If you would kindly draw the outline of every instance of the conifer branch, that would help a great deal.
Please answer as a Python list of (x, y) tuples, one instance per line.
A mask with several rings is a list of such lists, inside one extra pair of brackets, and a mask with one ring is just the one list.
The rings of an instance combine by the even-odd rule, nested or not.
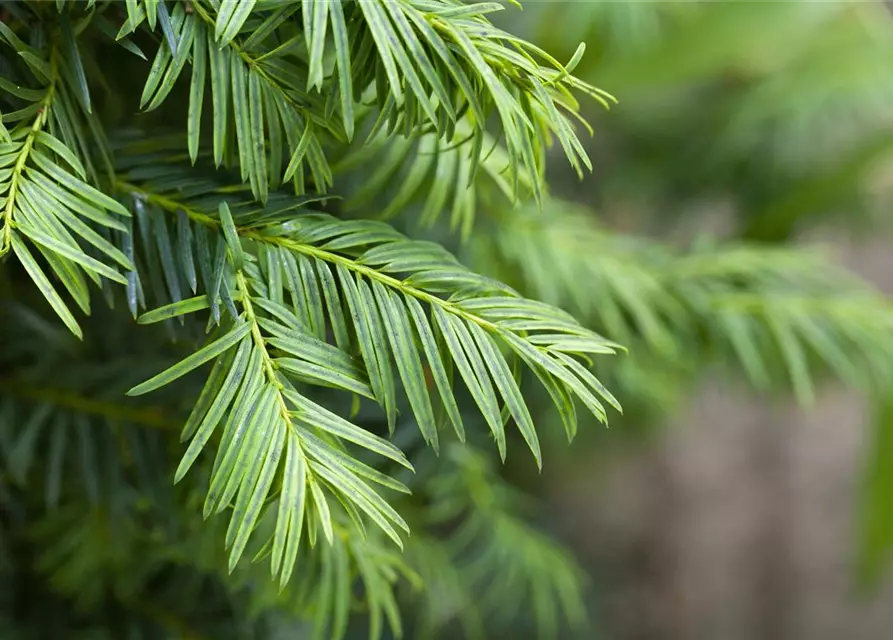
[[(213, 340), (191, 357), (129, 391), (139, 395), (166, 385), (202, 363), (217, 358), (209, 379), (183, 434), (193, 440), (175, 477), (180, 480), (201, 452), (226, 408), (230, 405), (204, 514), (224, 510), (235, 496), (236, 503), (227, 539), (234, 544), (229, 566), (237, 564), (287, 443), (273, 557), (274, 573), (292, 543), (284, 542), (290, 526), (299, 539), (308, 499), (316, 506), (312, 520), (332, 543), (331, 513), (322, 494), (323, 486), (367, 515), (397, 544), (401, 542), (389, 521), (406, 528), (404, 521), (359, 476), (401, 491), (406, 488), (360, 463), (341, 458), (324, 440), (333, 436), (364, 446), (409, 468), (401, 451), (309, 401), (293, 384), (324, 385), (372, 398), (382, 406), (392, 429), (395, 422), (395, 380), (400, 377), (424, 439), (437, 450), (439, 441), (431, 391), (421, 385), (423, 357), (434, 375), (438, 394), (460, 438), (465, 436), (446, 365), (456, 366), (492, 432), (503, 458), (506, 450), (505, 420), (511, 416), (540, 464), (539, 441), (512, 370), (501, 350), (507, 348), (536, 374), (558, 404), (569, 438), (576, 430), (573, 396), (603, 421), (607, 416), (596, 394), (617, 407), (616, 400), (573, 355), (612, 353), (617, 346), (586, 330), (557, 309), (521, 298), (511, 289), (466, 270), (450, 255), (432, 243), (411, 242), (383, 223), (342, 221), (316, 213), (295, 214), (287, 198), (264, 207), (222, 198), (212, 183), (191, 199), (129, 181), (125, 172), (117, 187), (140, 203), (135, 215), (153, 216), (153, 225), (165, 225), (164, 217), (176, 215), (209, 229), (216, 241), (218, 259), (205, 296), (176, 301), (140, 316), (140, 322), (153, 322), (210, 308), (218, 296), (242, 303), (242, 313), (233, 307)], [(161, 264), (167, 281), (183, 280), (184, 265)], [(254, 444), (240, 434), (270, 433), (269, 445)], [(282, 567), (281, 581), (287, 582), (295, 553)], [(329, 327), (335, 334), (337, 347), (326, 343)], [(181, 241), (202, 236), (181, 231)], [(270, 447), (253, 461), (259, 446)], [(421, 304), (430, 308), (430, 321)]]
[[(46, 87), (44, 96), (37, 104), (37, 113), (25, 138), (18, 149), (9, 153), (14, 160), (8, 188), (4, 195), (5, 205), (3, 212), (2, 229), (2, 238), (0, 238), (0, 257), (6, 254), (11, 247), (13, 230), (15, 226), (13, 215), (25, 165), (33, 148), (37, 134), (42, 131), (46, 124), (55, 93), (57, 75), (56, 70), (56, 57), (55, 52), (50, 57), (50, 65), (51, 81)], [(15, 143), (5, 143), (11, 145)]]

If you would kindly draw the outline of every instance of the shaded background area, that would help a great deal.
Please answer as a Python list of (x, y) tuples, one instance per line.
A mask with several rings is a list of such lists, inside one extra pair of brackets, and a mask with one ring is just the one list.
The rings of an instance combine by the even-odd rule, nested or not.
[(677, 430), (638, 450), (604, 454), (604, 459), (555, 484), (553, 498), (574, 541), (601, 590), (596, 600), (597, 618), (610, 638), (776, 638), (781, 639), (886, 638), (892, 621), (890, 588), (861, 600), (853, 593), (852, 566), (854, 508), (858, 491), (855, 481), (865, 439), (864, 431), (853, 427), (865, 417), (859, 402), (848, 394), (829, 390), (809, 414), (787, 407), (754, 411), (754, 397), (719, 387), (703, 389), (673, 427)]
[[(681, 244), (705, 236), (769, 244), (826, 245), (836, 260), (893, 294), (893, 240), (888, 223), (893, 161), (893, 19), (882, 3), (816, 2), (741, 3), (553, 2), (528, 7), (519, 27), (562, 60), (571, 59), (576, 41), (586, 41), (586, 54), (575, 73), (618, 96), (620, 104), (607, 113), (596, 112), (591, 152), (596, 159), (595, 177), (580, 184), (568, 171), (555, 176), (556, 191), (585, 205), (613, 229)], [(859, 590), (856, 570), (866, 463), (875, 449), (874, 406), (866, 395), (833, 382), (823, 383), (812, 407), (756, 391), (733, 371), (710, 368), (696, 374), (691, 384), (665, 390), (675, 400), (673, 409), (614, 421), (612, 431), (596, 436), (584, 455), (549, 475), (548, 496), (560, 528), (594, 578), (593, 609), (599, 635), (616, 639), (829, 640), (843, 637), (871, 640), (889, 637), (893, 622), (893, 583), (884, 575), (875, 590)]]

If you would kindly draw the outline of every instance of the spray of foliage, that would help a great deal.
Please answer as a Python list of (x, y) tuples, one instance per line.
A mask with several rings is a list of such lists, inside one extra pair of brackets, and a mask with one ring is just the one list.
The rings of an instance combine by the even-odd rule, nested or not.
[(621, 389), (629, 404), (662, 404), (647, 381), (655, 360), (666, 369), (728, 356), (755, 381), (771, 388), (784, 371), (800, 397), (809, 398), (818, 366), (869, 388), (889, 374), (893, 315), (886, 300), (818, 256), (746, 244), (681, 252), (599, 227), (589, 213), (552, 196), (544, 179), (547, 149), (554, 146), (580, 176), (592, 165), (577, 132), (587, 128), (577, 97), (609, 105), (613, 97), (574, 75), (583, 47), (561, 61), (488, 20), (504, 5), (450, 0), (130, 0), (123, 2), (0, 3), (0, 256), (0, 372), (0, 581), (0, 633), (6, 638), (93, 633), (92, 637), (341, 637), (357, 628), (374, 638), (407, 634), (448, 637), (533, 632), (543, 638), (586, 626), (582, 577), (571, 555), (538, 527), (537, 512), (498, 463), (529, 455), (541, 467), (550, 424), (567, 437), (621, 409), (610, 388)]

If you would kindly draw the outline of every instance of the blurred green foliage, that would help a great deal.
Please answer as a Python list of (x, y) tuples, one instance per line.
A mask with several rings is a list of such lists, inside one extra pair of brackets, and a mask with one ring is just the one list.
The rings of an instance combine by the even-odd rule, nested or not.
[[(885, 3), (837, 2), (670, 2), (538, 3), (520, 21), (545, 46), (567, 58), (574, 52), (565, 35), (587, 41), (587, 52), (576, 72), (618, 95), (620, 103), (609, 115), (594, 114), (598, 132), (587, 145), (595, 159), (597, 180), (579, 186), (557, 175), (558, 190), (589, 207), (588, 215), (603, 220), (589, 225), (602, 241), (587, 261), (582, 251), (561, 253), (564, 273), (607, 268), (603, 256), (607, 244), (613, 265), (619, 243), (605, 243), (605, 225), (683, 243), (694, 237), (693, 253), (655, 264), (642, 253), (626, 250), (627, 267), (617, 282), (648, 314), (667, 306), (651, 299), (673, 300), (673, 291), (693, 286), (674, 271), (674, 261), (696, 261), (705, 234), (714, 252), (747, 243), (750, 262), (723, 261), (738, 268), (720, 288), (726, 298), (730, 284), (766, 292), (762, 273), (779, 255), (763, 247), (801, 242), (818, 230), (858, 238), (889, 232), (893, 159), (893, 17)], [(883, 579), (893, 541), (893, 452), (890, 435), (890, 305), (885, 297), (866, 293), (860, 283), (822, 276), (812, 304), (799, 293), (773, 291), (770, 306), (751, 298), (752, 315), (736, 304), (740, 316), (713, 306), (715, 317), (742, 327), (762, 319), (777, 336), (778, 363), (787, 362), (793, 389), (802, 401), (812, 396), (797, 342), (801, 341), (845, 382), (863, 391), (877, 407), (866, 448), (859, 517), (858, 575), (865, 586)], [(673, 356), (654, 337), (653, 320), (639, 319), (638, 342), (630, 342), (633, 357), (613, 373), (636, 369), (639, 375), (615, 381), (625, 399), (649, 389), (655, 410), (635, 422), (651, 423), (666, 404), (685, 396), (680, 380), (706, 371), (698, 354), (726, 345), (740, 357), (740, 370), (764, 392), (781, 388), (766, 378), (762, 348), (743, 350), (739, 332), (686, 331), (668, 322), (662, 336), (672, 335), (678, 348)], [(588, 301), (596, 318), (611, 308), (602, 302), (605, 288), (585, 290), (591, 280), (567, 278), (577, 286), (561, 294)], [(837, 331), (869, 340), (860, 346), (828, 340)], [(706, 319), (682, 301), (682, 317)], [(800, 263), (808, 280), (823, 268)], [(557, 252), (534, 264), (555, 264)], [(833, 259), (834, 246), (826, 246), (826, 259)], [(816, 328), (835, 326), (823, 336)], [(540, 275), (539, 294), (546, 290)], [(570, 233), (577, 242), (583, 232)]]
[(567, 59), (574, 51), (560, 33), (583, 33), (588, 49), (577, 71), (619, 95), (620, 105), (607, 114), (593, 114), (598, 131), (592, 143), (599, 178), (576, 192), (601, 211), (622, 210), (631, 205), (643, 213), (639, 224), (669, 232), (692, 208), (692, 201), (706, 198), (731, 199), (734, 216), (733, 234), (759, 241), (782, 241), (828, 217), (854, 229), (858, 222), (883, 223), (891, 138), (889, 132), (893, 91), (887, 80), (893, 47), (893, 24), (883, 3), (822, 2), (592, 3), (537, 3), (530, 8), (530, 27), (543, 44)]

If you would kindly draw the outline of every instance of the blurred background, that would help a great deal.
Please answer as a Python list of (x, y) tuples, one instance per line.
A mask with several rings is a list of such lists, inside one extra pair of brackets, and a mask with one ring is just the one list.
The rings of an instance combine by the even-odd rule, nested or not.
[[(831, 259), (854, 270), (888, 294), (893, 293), (893, 235), (888, 223), (893, 169), (893, 17), (882, 2), (531, 2), (501, 21), (567, 62), (582, 40), (587, 49), (574, 73), (619, 98), (607, 113), (593, 104), (586, 114), (596, 132), (587, 147), (595, 163), (594, 177), (581, 181), (558, 160), (550, 166), (554, 194), (579, 203), (607, 229), (686, 248), (706, 237), (711, 242), (743, 241), (773, 246), (822, 246)], [(818, 383), (813, 402), (796, 402), (793, 394), (758, 391), (735, 367), (718, 369), (681, 357), (671, 367), (651, 342), (630, 355), (642, 365), (634, 374), (650, 398), (621, 397), (625, 407), (655, 405), (656, 411), (632, 411), (574, 447), (565, 463), (545, 465), (553, 527), (577, 552), (593, 580), (591, 603), (595, 637), (623, 639), (821, 640), (890, 638), (893, 627), (893, 587), (882, 569), (881, 552), (867, 552), (875, 580), (867, 590), (859, 579), (859, 555), (864, 552), (864, 504), (877, 480), (881, 425), (869, 395), (832, 380)]]

